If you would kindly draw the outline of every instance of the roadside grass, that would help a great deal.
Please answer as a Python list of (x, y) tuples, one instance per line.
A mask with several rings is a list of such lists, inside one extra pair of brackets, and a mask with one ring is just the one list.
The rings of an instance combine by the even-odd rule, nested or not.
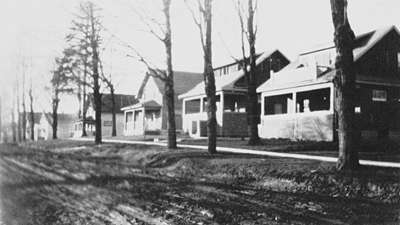
[[(262, 190), (281, 191), (302, 194), (313, 194), (338, 198), (370, 200), (380, 202), (400, 204), (400, 169), (394, 169), (362, 166), (356, 171), (349, 173), (337, 173), (334, 163), (306, 160), (227, 153), (218, 153), (211, 156), (206, 150), (183, 149), (171, 150), (158, 146), (119, 144), (104, 144), (96, 146), (90, 142), (64, 140), (52, 141), (28, 142), (22, 146), (33, 151), (41, 150), (50, 154), (63, 155), (70, 155), (78, 159), (79, 157), (108, 158), (113, 160), (113, 162), (140, 168), (142, 172), (158, 176), (166, 176), (172, 178), (188, 180), (188, 182), (215, 182), (223, 184), (248, 186), (256, 190)], [(274, 140), (274, 143), (286, 143), (282, 140)]]

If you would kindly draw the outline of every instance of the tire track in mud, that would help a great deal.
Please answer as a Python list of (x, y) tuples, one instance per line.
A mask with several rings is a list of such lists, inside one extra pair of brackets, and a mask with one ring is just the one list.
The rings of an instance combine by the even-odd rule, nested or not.
[[(27, 185), (29, 189), (27, 192), (32, 192), (32, 184), (36, 183), (40, 188), (34, 187), (34, 191), (35, 197), (47, 202), (46, 204), (54, 204), (67, 210), (75, 211), (78, 215), (95, 217), (93, 225), (101, 222), (104, 224), (160, 224), (162, 225), (169, 224), (161, 218), (155, 218), (148, 214), (140, 208), (136, 208), (132, 205), (128, 206), (118, 205), (114, 208), (109, 206), (108, 204), (114, 196), (106, 190), (102, 190), (90, 184), (86, 187), (80, 184), (83, 180), (73, 180), (70, 176), (66, 178), (61, 176), (57, 173), (51, 173), (49, 168), (40, 167), (30, 164), (24, 163), (20, 161), (3, 156), (0, 160), (0, 166), (3, 178), (6, 173), (8, 177), (19, 178), (20, 183), (10, 183), (10, 181), (1, 184), (2, 189), (21, 187), (21, 185)], [(102, 202), (98, 196), (91, 196), (92, 193), (101, 193), (110, 197), (107, 200)], [(7, 202), (8, 205), (13, 204), (12, 200)], [(29, 182), (25, 181), (29, 176)], [(2, 199), (2, 204), (3, 202), (8, 199)]]

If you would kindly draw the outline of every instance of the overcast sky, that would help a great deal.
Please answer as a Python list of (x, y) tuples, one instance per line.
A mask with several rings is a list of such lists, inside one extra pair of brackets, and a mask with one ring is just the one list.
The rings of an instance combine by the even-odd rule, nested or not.
[[(72, 19), (77, 12), (78, 0), (0, 0), (0, 24), (2, 31), (0, 38), (0, 81), (2, 85), (0, 91), (5, 105), (10, 99), (10, 93), (15, 76), (23, 74), (22, 63), (26, 64), (25, 70), (28, 86), (31, 79), (37, 101), (34, 107), (38, 110), (49, 110), (49, 98), (43, 87), (49, 83), (55, 57), (60, 55), (66, 44), (64, 38), (69, 31)], [(160, 0), (96, 0), (95, 3), (102, 9), (100, 12), (105, 29), (103, 33), (103, 59), (107, 73), (111, 73), (116, 84), (118, 93), (135, 94), (143, 76), (144, 68), (132, 58), (125, 56), (132, 53), (125, 45), (131, 45), (156, 64), (162, 65), (164, 57), (164, 49), (157, 39), (146, 32), (135, 11), (145, 12), (157, 17), (160, 11)], [(331, 41), (333, 37), (333, 30), (331, 18), (329, 0), (259, 0), (259, 4), (257, 20), (258, 24), (257, 51), (272, 49), (279, 49), (291, 59), (295, 59), (300, 51), (314, 45)], [(172, 0), (173, 52), (173, 65), (175, 70), (201, 71), (203, 62), (198, 30), (194, 25), (190, 14), (183, 0)], [(231, 55), (240, 56), (240, 36), (237, 16), (232, 0), (214, 0), (213, 54), (214, 65), (217, 66), (231, 61)], [(386, 26), (400, 24), (400, 0), (349, 0), (349, 19), (355, 34)], [(70, 98), (62, 102), (61, 110), (65, 112), (74, 112), (76, 108), (75, 98)]]

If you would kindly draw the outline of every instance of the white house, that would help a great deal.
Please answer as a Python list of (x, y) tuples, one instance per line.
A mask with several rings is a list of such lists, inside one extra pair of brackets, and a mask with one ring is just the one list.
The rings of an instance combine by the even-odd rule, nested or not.
[[(164, 82), (147, 73), (138, 92), (139, 103), (122, 108), (124, 112), (124, 135), (128, 136), (131, 135), (158, 134), (167, 129), (167, 111), (164, 96)], [(178, 100), (177, 96), (188, 91), (203, 80), (202, 74), (189, 72), (174, 71), (174, 81), (175, 103), (175, 115), (176, 129), (178, 132), (182, 130), (182, 102)]]
[[(117, 135), (122, 135), (124, 130), (124, 114), (121, 108), (136, 103), (137, 101), (134, 95), (115, 94), (115, 103), (116, 123), (116, 127)], [(112, 111), (111, 94), (102, 94), (101, 122), (102, 126), (102, 136), (111, 136), (112, 132)], [(95, 127), (94, 123), (95, 119), (95, 113), (93, 99), (89, 103), (86, 120), (86, 131), (89, 136), (93, 136), (95, 132)], [(82, 119), (78, 119), (74, 124), (74, 132), (73, 136), (78, 137), (82, 137)]]

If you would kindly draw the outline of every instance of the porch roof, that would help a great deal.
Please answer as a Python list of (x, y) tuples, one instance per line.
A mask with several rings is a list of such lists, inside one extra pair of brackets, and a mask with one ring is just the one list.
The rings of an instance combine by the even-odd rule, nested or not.
[[(246, 91), (246, 87), (237, 87), (235, 84), (236, 81), (240, 79), (243, 75), (243, 71), (238, 71), (236, 72), (228, 75), (217, 77), (215, 77), (215, 81), (216, 91), (239, 91), (241, 92)], [(193, 88), (187, 92), (178, 96), (179, 99), (196, 96), (205, 95), (205, 86), (204, 82), (202, 82), (198, 84)]]
[[(257, 89), (257, 93), (263, 92), (267, 92), (285, 89), (289, 89), (303, 86), (307, 86), (324, 83), (332, 82), (335, 75), (335, 70), (331, 70), (326, 72), (322, 74), (316, 78), (311, 78), (299, 80), (293, 79), (281, 79), (284, 77), (296, 77), (298, 71), (294, 70), (285, 71), (286, 75), (280, 74), (275, 75), (277, 76), (272, 76), (270, 80), (267, 81), (258, 88)], [(361, 83), (377, 85), (390, 86), (396, 86), (400, 87), (400, 78), (394, 77), (367, 76), (363, 74), (356, 74), (356, 83)], [(305, 68), (304, 71), (308, 71)]]
[(122, 108), (120, 109), (123, 111), (134, 109), (144, 108), (147, 109), (160, 109), (162, 106), (155, 101), (153, 100), (149, 100), (144, 102), (139, 102), (139, 103)]
[(332, 81), (335, 74), (334, 71), (328, 71), (318, 76), (316, 74), (318, 69), (310, 67), (306, 67), (293, 70), (285, 70), (271, 76), (272, 77), (256, 89), (258, 93), (262, 92), (266, 92), (278, 90), (287, 89), (298, 87), (330, 82)]

